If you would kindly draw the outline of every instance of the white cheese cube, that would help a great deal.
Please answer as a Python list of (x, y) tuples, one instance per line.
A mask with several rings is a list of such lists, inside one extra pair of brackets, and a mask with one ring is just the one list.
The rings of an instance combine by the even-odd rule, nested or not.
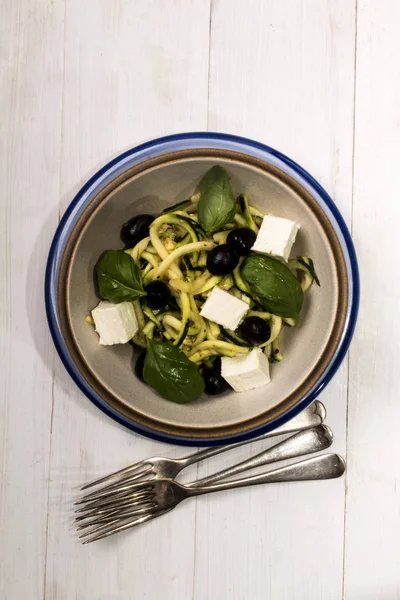
[(239, 299), (218, 287), (214, 287), (212, 291), (209, 295), (201, 310), (200, 315), (228, 329), (235, 330), (238, 326), (240, 322), (249, 309), (249, 305), (245, 302)]
[(291, 220), (284, 218), (266, 215), (263, 219), (260, 229), (255, 242), (252, 248), (253, 251), (265, 254), (269, 254), (282, 258), (287, 262), (298, 231), (300, 227), (297, 223)]
[(237, 392), (242, 392), (263, 386), (270, 382), (269, 363), (268, 359), (260, 348), (255, 348), (249, 354), (239, 355), (233, 358), (226, 357), (222, 357), (221, 362), (221, 375), (231, 386)]
[(100, 344), (104, 345), (123, 344), (129, 342), (139, 329), (134, 309), (131, 302), (123, 302), (116, 304), (107, 301), (103, 301), (91, 312), (95, 325), (96, 331), (100, 337)]

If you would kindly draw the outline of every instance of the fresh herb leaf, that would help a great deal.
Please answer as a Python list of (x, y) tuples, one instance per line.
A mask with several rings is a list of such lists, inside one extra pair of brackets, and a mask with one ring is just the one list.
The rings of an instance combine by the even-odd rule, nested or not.
[(198, 398), (204, 390), (204, 381), (196, 364), (188, 359), (183, 351), (169, 343), (165, 342), (159, 342), (149, 339), (147, 343), (147, 351), (144, 366), (143, 374), (145, 382), (156, 390), (163, 398), (176, 403), (185, 403), (190, 402)]
[(248, 285), (253, 296), (256, 296), (266, 310), (274, 314), (282, 317), (297, 318), (303, 303), (303, 292), (299, 282), (287, 266), (278, 260), (269, 256), (253, 254), (248, 257), (244, 262), (241, 270), (242, 276)]
[(208, 171), (199, 184), (200, 198), (198, 205), (198, 219), (201, 226), (209, 235), (219, 230), (234, 217), (236, 209), (236, 205), (229, 174), (220, 166), (216, 165)]
[(140, 271), (131, 256), (126, 253), (122, 250), (110, 250), (101, 259), (96, 266), (96, 270), (99, 293), (102, 298), (111, 302), (118, 303), (125, 301), (133, 301), (138, 299), (146, 294), (143, 287)]

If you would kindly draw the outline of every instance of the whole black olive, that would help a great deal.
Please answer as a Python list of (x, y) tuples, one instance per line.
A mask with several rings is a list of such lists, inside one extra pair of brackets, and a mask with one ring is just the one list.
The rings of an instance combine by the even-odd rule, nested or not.
[(156, 280), (148, 284), (145, 288), (146, 294), (147, 292), (146, 301), (147, 304), (151, 309), (155, 310), (164, 308), (169, 303), (171, 298), (171, 294), (168, 286), (162, 281)]
[(142, 381), (144, 381), (143, 374), (144, 363), (146, 356), (146, 350), (143, 350), (139, 355), (135, 363), (135, 375)]
[[(216, 356), (212, 362), (212, 367), (210, 368), (216, 370), (219, 372), (221, 372), (221, 368), (222, 364), (221, 360), (221, 356)], [(212, 358), (211, 359), (212, 361)]]
[(247, 342), (253, 345), (259, 345), (263, 343), (269, 339), (271, 332), (270, 326), (268, 324), (265, 320), (261, 318), (256, 316), (247, 317), (243, 322), (240, 328), (241, 335)]
[(207, 268), (212, 275), (226, 275), (231, 273), (237, 266), (239, 262), (239, 256), (235, 250), (226, 244), (223, 244), (216, 247), (209, 252), (207, 258)]
[(127, 245), (131, 247), (135, 245), (140, 241), (149, 235), (149, 228), (151, 224), (154, 220), (154, 216), (147, 214), (141, 214), (143, 215), (138, 215), (132, 218), (123, 225), (121, 229), (120, 236), (121, 240)]
[(209, 395), (218, 395), (223, 393), (230, 389), (232, 389), (228, 382), (222, 377), (221, 372), (221, 361), (219, 357), (213, 364), (212, 368), (205, 368), (203, 372), (203, 376), (205, 383), (205, 393)]
[(251, 249), (255, 242), (257, 236), (255, 232), (251, 229), (244, 227), (240, 227), (242, 228), (235, 229), (229, 232), (227, 239), (227, 244), (233, 248), (240, 256), (246, 256), (251, 253)]

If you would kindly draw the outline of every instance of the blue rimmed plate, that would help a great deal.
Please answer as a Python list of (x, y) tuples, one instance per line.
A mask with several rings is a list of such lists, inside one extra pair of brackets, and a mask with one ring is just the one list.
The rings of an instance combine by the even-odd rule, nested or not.
[[(212, 133), (189, 133), (164, 137), (133, 148), (110, 162), (88, 181), (71, 203), (57, 229), (48, 258), (45, 287), (46, 308), (51, 333), (60, 357), (74, 381), (92, 402), (117, 421), (137, 432), (167, 442), (192, 445), (209, 445), (233, 442), (257, 436), (286, 422), (313, 401), (337, 370), (347, 350), (354, 330), (359, 300), (359, 277), (354, 247), (343, 219), (329, 196), (311, 176), (289, 158), (260, 143), (231, 135)], [(217, 163), (223, 165), (231, 175), (235, 193), (246, 192), (254, 205), (273, 214), (294, 219), (302, 225), (293, 253), (314, 257), (322, 287), (313, 286), (307, 295), (299, 326), (285, 333), (285, 361), (272, 366), (272, 382), (263, 388), (242, 394), (231, 393), (218, 397), (203, 397), (187, 406), (171, 403), (160, 398), (132, 374), (132, 346), (100, 347), (96, 334), (84, 318), (97, 302), (93, 284), (93, 268), (99, 256), (105, 249), (122, 247), (119, 238), (120, 225), (132, 216), (143, 212), (157, 214), (167, 205), (187, 198), (208, 168)]]

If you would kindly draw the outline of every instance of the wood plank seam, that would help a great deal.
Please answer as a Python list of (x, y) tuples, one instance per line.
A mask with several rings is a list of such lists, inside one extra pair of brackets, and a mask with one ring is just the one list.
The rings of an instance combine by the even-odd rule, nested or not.
[[(44, 562), (43, 585), (43, 600), (46, 600), (47, 594), (47, 568), (49, 549), (49, 538), (50, 498), (51, 476), (51, 461), (53, 441), (53, 427), (54, 417), (55, 395), (55, 365), (53, 359), (52, 370), (52, 376), (51, 399), (52, 401), (50, 423), (50, 433), (48, 453), (48, 461), (49, 467), (48, 471), (47, 508), (45, 538), (45, 551)], [(66, 58), (66, 27), (67, 1), (64, 0), (63, 47), (63, 66), (61, 97), (61, 112), (60, 135), (59, 154), (60, 158), (59, 162), (58, 203), (58, 223), (60, 222), (62, 215), (61, 205), (60, 201), (61, 195), (62, 165), (64, 129), (65, 86), (66, 78), (65, 72)], [(54, 359), (56, 360), (55, 349), (54, 347), (53, 352)]]
[[(355, 0), (354, 13), (354, 66), (353, 71), (354, 75), (353, 80), (353, 127), (352, 150), (352, 166), (351, 183), (352, 187), (350, 221), (349, 226), (351, 235), (353, 232), (354, 206), (354, 183), (355, 161), (355, 139), (356, 117), (356, 95), (357, 57), (357, 38), (358, 16), (358, 0)], [(342, 588), (342, 600), (345, 600), (345, 578), (346, 534), (348, 487), (348, 476), (346, 468), (344, 491), (345, 489), (344, 504), (343, 548)], [(350, 387), (351, 350), (351, 346), (346, 359), (347, 369), (347, 391), (345, 433), (346, 464), (348, 460), (348, 445), (349, 415)]]
[(51, 396), (52, 404), (51, 408), (50, 425), (50, 432), (48, 449), (49, 465), (48, 473), (47, 490), (47, 500), (46, 509), (47, 513), (46, 518), (45, 540), (44, 559), (43, 582), (43, 600), (46, 600), (46, 589), (47, 567), (48, 545), (49, 519), (50, 488), (51, 470), (51, 460), (52, 438), (53, 425), (54, 407), (54, 395), (55, 377), (54, 362), (53, 360), (52, 377)]

